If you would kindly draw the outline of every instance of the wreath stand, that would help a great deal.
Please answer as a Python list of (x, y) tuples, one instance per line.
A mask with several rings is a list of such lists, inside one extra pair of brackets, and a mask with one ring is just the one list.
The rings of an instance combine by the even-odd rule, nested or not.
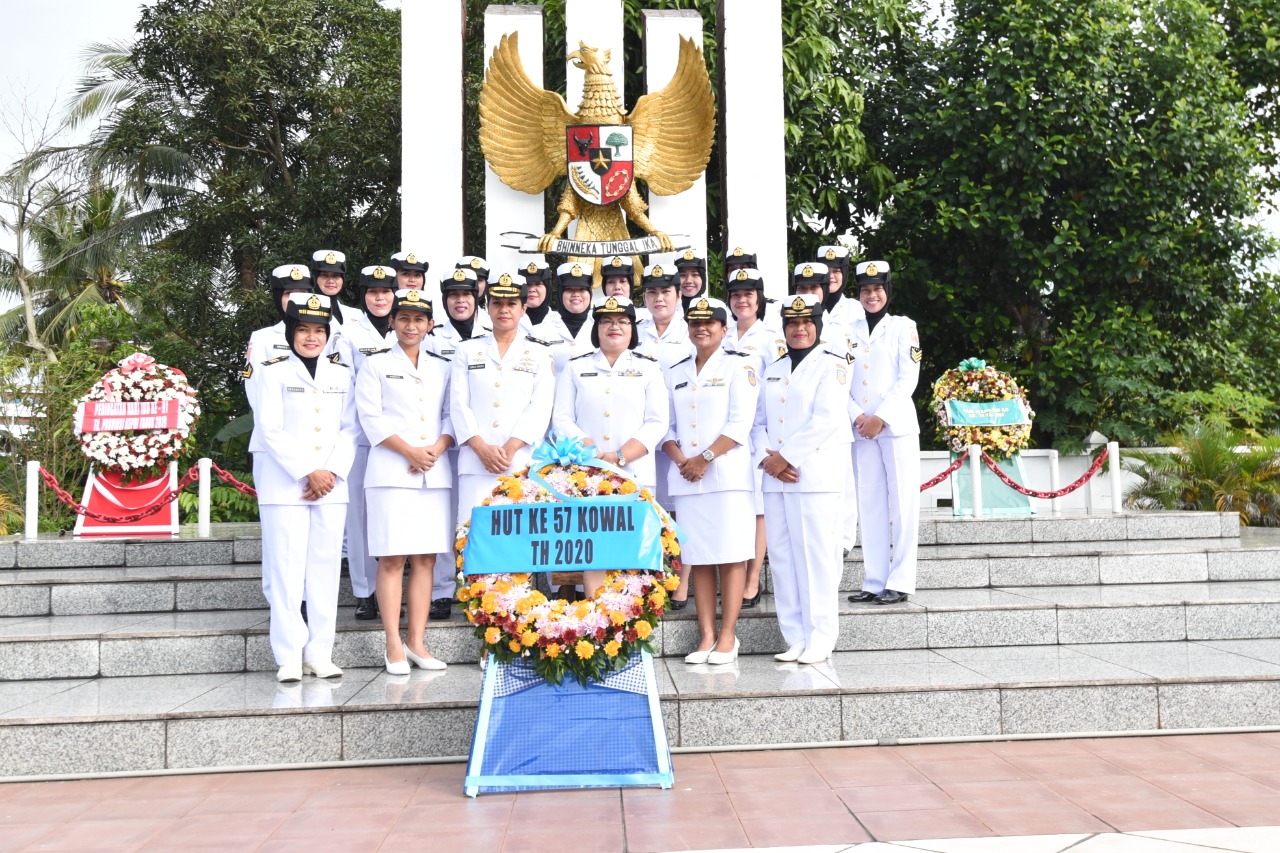
[[(1029, 497), (1007, 486), (985, 465), (980, 462), (976, 467), (980, 473), (982, 502), (981, 517), (1028, 517), (1034, 514)], [(974, 517), (972, 477), (975, 473), (970, 465), (964, 465), (951, 477), (953, 516)], [(999, 468), (1014, 481), (1020, 483), (1027, 483), (1020, 454), (1014, 453), (1010, 458), (996, 462)], [(964, 455), (952, 452), (951, 457), (952, 462)]]
[[(116, 535), (176, 535), (179, 531), (178, 503), (170, 497), (178, 485), (176, 462), (170, 462), (166, 473), (150, 481), (129, 484), (116, 472), (90, 470), (81, 504), (96, 515), (117, 518), (132, 517), (131, 521), (104, 521), (89, 514), (78, 514), (73, 531), (73, 536)], [(135, 517), (149, 507), (154, 507), (152, 512), (137, 518)]]
[[(491, 657), (486, 669), (464, 786), (464, 794), (473, 798), (480, 793), (604, 787), (673, 787), (674, 776), (652, 658), (643, 650), (619, 670), (585, 686), (568, 677), (559, 685), (544, 680), (529, 663), (518, 659), (507, 664)], [(550, 566), (528, 566), (528, 556), (515, 564), (516, 554), (527, 555), (530, 548), (517, 537), (489, 536), (491, 513), (503, 507), (480, 506), (473, 509), (465, 572), (469, 575), (496, 572), (550, 572)], [(611, 554), (591, 564), (564, 568), (623, 569), (627, 565), (612, 565), (616, 552), (601, 534), (596, 540), (596, 554)], [(499, 539), (505, 540), (487, 560), (483, 553)], [(601, 498), (599, 503), (617, 503), (616, 499)]]

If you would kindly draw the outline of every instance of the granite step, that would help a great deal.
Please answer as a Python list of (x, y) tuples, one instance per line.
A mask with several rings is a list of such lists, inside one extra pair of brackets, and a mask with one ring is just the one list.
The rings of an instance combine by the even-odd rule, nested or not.
[[(777, 663), (769, 655), (746, 655), (728, 666), (688, 666), (673, 657), (656, 661), (664, 720), (672, 747), (692, 751), (724, 747), (893, 743), (945, 738), (1067, 737), (1076, 735), (1280, 726), (1280, 639), (1235, 640), (837, 652), (828, 663), (816, 666)], [(279, 686), (268, 672), (42, 680), (0, 684), (0, 779), (283, 765), (347, 764), (465, 757), (470, 748), (482, 673), (474, 663), (398, 677), (372, 667), (349, 667), (340, 679)]]
[[(1280, 581), (1264, 581), (924, 590), (902, 605), (886, 606), (840, 602), (839, 651), (931, 649), (1091, 643), (1280, 638)], [(255, 610), (16, 617), (0, 618), (0, 682), (55, 678), (128, 677), (194, 673), (228, 673), (276, 670), (267, 638), (269, 611)], [(384, 647), (381, 623), (355, 621), (353, 608), (340, 608), (334, 659), (340, 666), (375, 667), (381, 663)], [(456, 610), (452, 619), (430, 624), (425, 640), (436, 656), (451, 663), (475, 662), (480, 648), (473, 630)], [(745, 654), (774, 653), (783, 647), (771, 596), (765, 595), (758, 607), (744, 612), (737, 631)], [(662, 619), (657, 633), (659, 654), (678, 657), (692, 650), (697, 640), (696, 605)]]

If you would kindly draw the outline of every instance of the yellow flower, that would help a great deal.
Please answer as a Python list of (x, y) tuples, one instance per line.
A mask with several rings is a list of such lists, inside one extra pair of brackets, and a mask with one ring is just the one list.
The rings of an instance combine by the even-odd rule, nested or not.
[(522, 648), (520, 640), (516, 639), (512, 639), (508, 644), (509, 649), (514, 653), (519, 653)]
[(646, 639), (652, 634), (652, 626), (649, 622), (642, 620), (636, 622), (634, 627), (640, 640)]
[(486, 643), (491, 644), (496, 644), (499, 640), (501, 636), (501, 630), (495, 626), (492, 626), (486, 629), (484, 638)]
[[(637, 490), (637, 486), (635, 482), (630, 480), (624, 480), (618, 489), (620, 493), (625, 495), (634, 494)], [(648, 490), (644, 490), (642, 494), (647, 493)]]
[(678, 589), (680, 582), (679, 576), (675, 574), (668, 574), (663, 581), (663, 586), (668, 592)]
[(568, 477), (571, 484), (580, 490), (585, 489), (587, 485), (587, 475), (584, 471), (576, 470)]
[(529, 596), (533, 601), (533, 606), (537, 606), (546, 603), (547, 599), (545, 595), (539, 591), (535, 590)]
[(481, 603), (482, 609), (489, 613), (494, 613), (497, 608), (497, 597), (496, 593), (490, 591), (484, 593)]
[(512, 589), (512, 583), (506, 580), (500, 580), (494, 584), (494, 589), (499, 593), (509, 593)]
[(651, 606), (655, 609), (663, 607), (666, 601), (666, 593), (661, 589), (655, 589), (650, 598)]
[(522, 615), (526, 614), (531, 610), (534, 605), (533, 596), (529, 595), (522, 598), (517, 601), (515, 606), (516, 612)]
[(522, 644), (527, 647), (535, 646), (538, 638), (538, 634), (531, 630), (524, 630), (520, 638)]
[(475, 615), (473, 610), (469, 609), (464, 613), (468, 622), (474, 624), (475, 620)]
[(558, 657), (561, 651), (561, 646), (556, 643), (551, 643), (546, 648), (545, 653), (547, 657), (553, 659)]
[[(654, 500), (652, 493), (649, 489), (645, 488), (646, 489), (641, 489), (640, 494), (642, 498), (647, 501), (653, 502)], [(634, 492), (634, 487), (629, 491), (627, 491), (626, 487), (633, 484), (624, 481), (623, 487), (619, 490), (628, 495), (629, 494)]]
[(608, 615), (613, 625), (618, 626), (622, 625), (626, 622), (626, 618), (625, 614), (617, 610), (611, 610)]
[(457, 597), (460, 602), (468, 602), (472, 597), (469, 587), (463, 587), (457, 591)]
[(455, 559), (455, 565), (457, 569), (461, 570), (464, 566), (464, 558), (460, 552), (459, 554)]
[(604, 650), (609, 657), (616, 657), (621, 648), (621, 644), (615, 640), (611, 640), (603, 646)]
[(488, 584), (482, 580), (476, 580), (471, 583), (470, 589), (473, 596), (480, 596), (486, 591)]
[(590, 642), (586, 640), (579, 640), (574, 647), (574, 651), (580, 659), (585, 660), (591, 658), (594, 653), (594, 645)]
[(598, 488), (598, 493), (601, 495), (610, 495), (613, 493), (614, 489), (612, 482), (606, 479), (601, 482)]
[(591, 601), (579, 601), (574, 604), (576, 618), (584, 619), (590, 614), (593, 609), (593, 605)]
[(512, 578), (514, 583), (523, 585), (529, 582), (531, 577), (529, 573), (519, 573), (513, 575)]

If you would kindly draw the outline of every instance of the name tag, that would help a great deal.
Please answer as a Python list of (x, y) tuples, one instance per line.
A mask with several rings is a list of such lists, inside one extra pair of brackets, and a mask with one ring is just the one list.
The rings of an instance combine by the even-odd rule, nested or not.
[(300, 387), (286, 387), (286, 390), (290, 392), (304, 392), (304, 388)]
[(687, 386), (689, 384), (687, 381), (678, 384), (674, 386), (674, 390), (678, 390)]
[(273, 344), (272, 347), (273, 349), (282, 350), (290, 350), (289, 346), (286, 344)]
[(766, 377), (766, 382), (777, 382), (781, 381), (781, 377), (775, 376)]
[(599, 375), (597, 372), (587, 372), (585, 373), (580, 373), (579, 375), (581, 378), (596, 377)]
[(455, 353), (456, 349), (443, 349), (439, 351), (443, 355), (451, 355)]
[(405, 377), (402, 375), (393, 375), (389, 374), (384, 376), (387, 379), (402, 379)]
[(483, 363), (478, 363), (476, 364), (469, 364), (467, 369), (472, 370), (483, 369), (487, 366)]

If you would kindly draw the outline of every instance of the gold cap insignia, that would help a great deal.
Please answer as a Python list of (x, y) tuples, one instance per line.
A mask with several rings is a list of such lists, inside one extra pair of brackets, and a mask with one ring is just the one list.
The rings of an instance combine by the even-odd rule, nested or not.
[(307, 302), (307, 309), (316, 310), (320, 309), (321, 305), (319, 298), (315, 295), (312, 295)]
[(659, 265), (655, 265), (652, 270), (652, 275), (655, 277), (659, 277), (665, 275), (663, 268)]
[(684, 252), (683, 257), (684, 260), (689, 261), (695, 260), (696, 256), (693, 250), (689, 249)]
[(708, 310), (710, 306), (707, 300), (703, 297), (696, 305), (696, 309), (702, 311)]
[(295, 281), (301, 280), (303, 277), (302, 271), (300, 267), (294, 266), (291, 270), (290, 274), (290, 278)]
[(808, 307), (803, 298), (797, 296), (793, 301), (790, 307), (792, 311), (797, 312), (807, 311)]
[(454, 272), (453, 277), (452, 275), (453, 280), (461, 282), (466, 280), (466, 276), (464, 272), (459, 269)]
[(386, 275), (385, 269), (381, 266), (376, 266), (373, 271), (372, 276), (375, 280), (381, 280), (385, 279)]
[(573, 276), (579, 276), (583, 275), (582, 267), (578, 264), (574, 264), (569, 273)]
[(328, 264), (336, 264), (336, 255), (332, 252), (330, 252), (325, 255), (324, 262)]
[(405, 297), (405, 301), (415, 303), (420, 301), (420, 296), (418, 290), (409, 290)]
[(735, 247), (732, 253), (734, 257), (741, 257), (744, 253), (742, 247)]
[(615, 297), (609, 297), (604, 304), (604, 309), (610, 311), (615, 311), (620, 309), (619, 303), (617, 301)]
[(614, 257), (611, 262), (611, 266), (616, 268), (617, 267), (621, 267), (623, 264), (621, 257)]
[(471, 268), (477, 270), (481, 268), (481, 260), (477, 257), (473, 257), (470, 263)]
[(530, 262), (526, 269), (528, 273), (532, 274), (536, 274), (538, 271), (538, 266), (536, 262)]
[(498, 284), (508, 286), (512, 285), (512, 280), (509, 274), (504, 273), (500, 276)]
[(837, 257), (834, 248), (828, 248), (825, 254), (825, 260), (833, 260)]
[(405, 261), (410, 264), (417, 264), (417, 259), (415, 253), (410, 253), (406, 256)]
[(871, 263), (866, 267), (865, 274), (868, 276), (875, 277), (878, 273), (878, 268), (875, 263)]
[(736, 281), (746, 281), (749, 279), (749, 275), (745, 269), (740, 269), (736, 275)]
[(814, 271), (812, 265), (806, 265), (801, 271), (801, 275), (805, 277), (810, 277), (814, 275)]

